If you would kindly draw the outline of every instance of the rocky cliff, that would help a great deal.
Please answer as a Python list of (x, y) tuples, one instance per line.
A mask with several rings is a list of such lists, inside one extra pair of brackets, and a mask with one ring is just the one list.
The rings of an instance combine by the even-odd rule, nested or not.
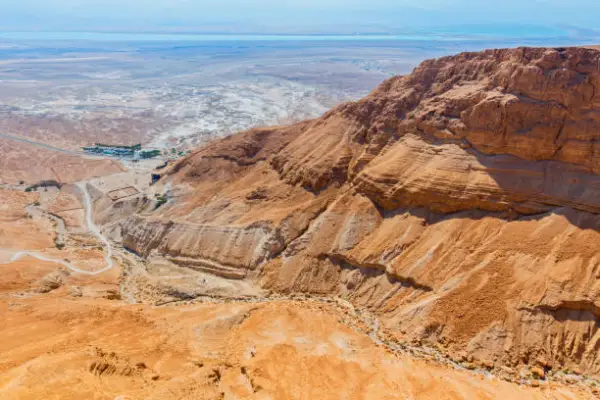
[(600, 157), (600, 51), (578, 48), (560, 49), (522, 48), (462, 54), (422, 63), (411, 75), (389, 79), (363, 100), (339, 106), (318, 119), (286, 127), (257, 129), (231, 136), (200, 149), (173, 167), (159, 183), (170, 196), (168, 203), (154, 211), (131, 217), (121, 226), (124, 245), (142, 255), (158, 255), (178, 264), (235, 279), (246, 279), (266, 289), (281, 292), (305, 292), (336, 295), (373, 310), (397, 339), (437, 345), (454, 357), (494, 368), (532, 366), (552, 371), (568, 368), (599, 377), (600, 315)]

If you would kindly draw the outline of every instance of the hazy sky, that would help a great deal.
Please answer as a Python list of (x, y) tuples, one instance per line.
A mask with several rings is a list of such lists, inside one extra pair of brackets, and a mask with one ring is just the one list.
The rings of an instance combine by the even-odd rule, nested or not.
[(106, 28), (185, 29), (229, 29), (239, 31), (284, 31), (288, 30), (323, 31), (348, 30), (355, 26), (357, 30), (372, 28), (396, 30), (471, 24), (483, 25), (512, 23), (551, 26), (564, 25), (599, 29), (600, 1), (594, 0), (349, 0), (111, 0), (0, 0), (0, 28), (7, 29), (49, 28), (54, 29)]

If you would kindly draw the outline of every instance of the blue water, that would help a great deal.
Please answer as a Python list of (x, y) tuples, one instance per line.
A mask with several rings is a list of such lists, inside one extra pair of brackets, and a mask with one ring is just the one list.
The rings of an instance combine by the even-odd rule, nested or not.
[(0, 32), (0, 39), (19, 40), (66, 40), (70, 41), (77, 40), (100, 41), (121, 41), (126, 42), (149, 41), (200, 41), (204, 42), (217, 41), (229, 41), (233, 42), (248, 41), (337, 41), (425, 41), (429, 40), (436, 41), (452, 41), (469, 40), (469, 37), (464, 36), (441, 34), (389, 35), (270, 35), (248, 34), (186, 34), (164, 33), (114, 33), (92, 32)]

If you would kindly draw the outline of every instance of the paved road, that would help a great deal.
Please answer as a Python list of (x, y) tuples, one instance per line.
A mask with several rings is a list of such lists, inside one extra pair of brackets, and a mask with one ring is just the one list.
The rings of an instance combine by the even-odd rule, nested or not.
[(18, 141), (39, 147), (46, 149), (71, 155), (83, 156), (87, 154), (82, 151), (78, 151), (63, 149), (46, 144), (30, 140), (24, 138), (3, 133), (0, 133), (0, 138)]

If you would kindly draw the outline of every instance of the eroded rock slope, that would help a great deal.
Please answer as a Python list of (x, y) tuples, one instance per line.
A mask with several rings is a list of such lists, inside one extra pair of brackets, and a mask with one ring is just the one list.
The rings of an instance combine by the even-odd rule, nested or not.
[(600, 375), (600, 299), (600, 232), (600, 51), (577, 48), (562, 49), (522, 48), (462, 54), (422, 63), (411, 75), (389, 79), (363, 100), (339, 106), (318, 119), (284, 127), (251, 130), (210, 144), (175, 165), (159, 183), (170, 196), (169, 202), (153, 212), (130, 217), (121, 227), (125, 246), (144, 256), (159, 254), (178, 264), (236, 279), (247, 279), (276, 292), (306, 292), (337, 295), (375, 311), (387, 328), (403, 340), (439, 344), (449, 352), (485, 365), (517, 367), (536, 365), (549, 371), (570, 368), (595, 376)]

